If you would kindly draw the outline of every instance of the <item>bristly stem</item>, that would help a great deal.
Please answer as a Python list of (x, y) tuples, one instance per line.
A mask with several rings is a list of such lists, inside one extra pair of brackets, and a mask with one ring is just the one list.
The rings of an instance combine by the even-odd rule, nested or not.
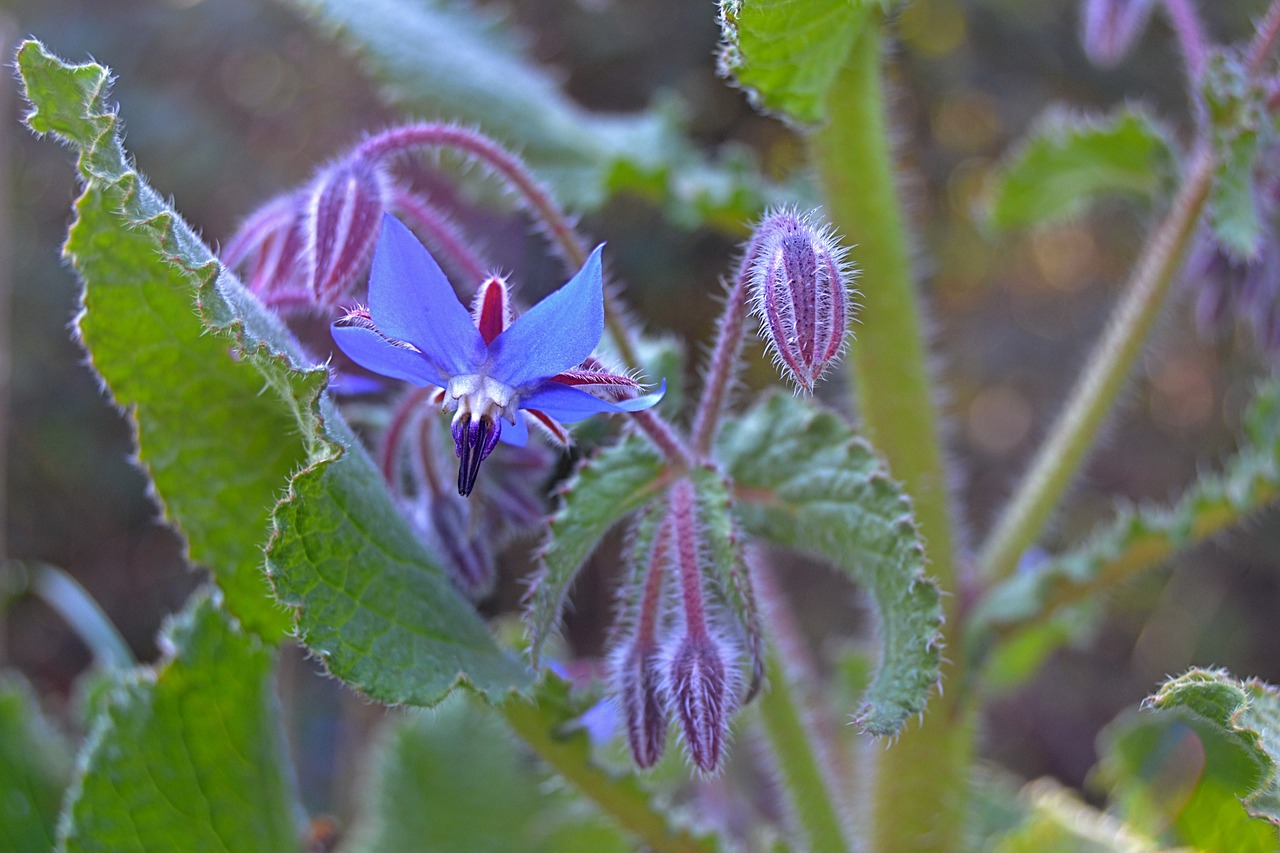
[(1194, 5), (1188, 0), (1163, 0), (1164, 6), (1179, 40), (1184, 55), (1191, 84), (1196, 86), (1202, 75), (1206, 60), (1206, 40), (1202, 24)]
[(763, 620), (769, 636), (766, 658), (767, 686), (757, 700), (760, 718), (796, 827), (804, 836), (804, 849), (816, 851), (847, 851), (855, 849), (854, 838), (846, 822), (842, 819), (841, 792), (831, 762), (833, 745), (821, 743), (819, 737), (833, 734), (827, 721), (815, 719), (815, 703), (805, 701), (805, 680), (813, 677), (805, 650), (772, 571), (762, 554), (753, 549), (746, 557), (759, 598)]
[[(588, 249), (585, 241), (545, 187), (519, 158), (494, 141), (476, 131), (445, 123), (423, 123), (393, 128), (371, 137), (357, 148), (356, 156), (376, 158), (397, 156), (419, 147), (447, 147), (461, 151), (484, 163), (516, 190), (533, 216), (544, 228), (570, 274), (576, 273), (588, 257)], [(610, 292), (605, 292), (606, 326), (620, 357), (629, 369), (639, 368), (640, 362), (621, 312)]]
[(719, 322), (717, 339), (707, 369), (703, 387), (703, 394), (697, 410), (692, 430), (693, 451), (699, 459), (706, 458), (710, 452), (729, 393), (735, 379), (744, 339), (744, 332), (749, 306), (749, 283), (751, 262), (756, 252), (760, 236), (758, 231), (743, 257), (734, 283), (727, 296), (725, 307)]
[[(832, 223), (853, 247), (864, 283), (859, 337), (850, 345), (850, 378), (866, 432), (912, 497), (920, 530), (928, 545), (930, 572), (945, 592), (946, 643), (953, 646), (958, 624), (957, 578), (950, 501), (919, 302), (912, 273), (905, 217), (897, 190), (881, 68), (883, 13), (864, 3), (866, 20), (860, 25), (827, 98), (827, 122), (809, 140)], [(967, 790), (973, 730), (958, 706), (961, 690), (950, 689), (931, 701), (924, 727), (910, 726), (893, 747), (878, 757), (868, 840), (873, 851), (952, 851), (961, 847), (968, 807)], [(950, 685), (964, 682), (959, 656), (943, 670)]]
[(693, 464), (693, 456), (684, 442), (668, 422), (652, 410), (642, 410), (631, 414), (632, 421), (641, 429), (672, 464), (681, 469), (686, 469)]
[(978, 565), (988, 582), (1008, 576), (1015, 570), (1023, 552), (1034, 542), (1097, 437), (1098, 430), (1110, 410), (1144, 342), (1169, 289), (1209, 193), (1214, 171), (1214, 157), (1208, 146), (1203, 143), (1192, 155), (1185, 182), (1168, 213), (1147, 243), (1108, 328), (1097, 345), (1052, 430), (983, 547)]
[(1274, 0), (1259, 25), (1255, 37), (1250, 46), (1247, 57), (1247, 68), (1250, 76), (1256, 78), (1263, 72), (1266, 60), (1270, 55), (1277, 40), (1280, 36), (1280, 0)]

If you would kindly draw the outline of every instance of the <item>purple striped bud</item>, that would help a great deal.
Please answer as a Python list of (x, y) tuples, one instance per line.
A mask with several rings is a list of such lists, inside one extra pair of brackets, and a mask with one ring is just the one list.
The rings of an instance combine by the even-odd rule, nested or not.
[(369, 265), (380, 231), (388, 192), (386, 178), (375, 163), (363, 158), (351, 157), (323, 170), (314, 181), (309, 197), (305, 230), (306, 242), (304, 254), (308, 288), (316, 302), (322, 305), (335, 304), (349, 297)]
[(757, 229), (751, 244), (754, 255), (750, 258), (752, 303), (761, 323), (760, 333), (781, 371), (805, 391), (809, 391), (843, 349), (851, 307), (848, 283), (854, 273), (845, 261), (845, 250), (839, 246), (830, 228), (786, 209), (768, 214)]
[(1104, 68), (1114, 67), (1126, 57), (1144, 30), (1155, 0), (1085, 0), (1082, 24), (1082, 43), (1086, 56), (1094, 65)]
[(737, 658), (708, 634), (686, 634), (670, 656), (667, 691), (671, 705), (680, 724), (687, 753), (695, 765), (706, 774), (718, 771), (728, 733), (730, 717), (735, 709), (738, 694), (737, 673), (732, 663)]
[(229, 268), (243, 267), (246, 286), (262, 298), (278, 292), (301, 292), (302, 284), (298, 271), (298, 262), (302, 249), (301, 225), (305, 203), (303, 196), (295, 192), (272, 199), (248, 217), (222, 250), (220, 259)]
[(642, 768), (652, 767), (661, 757), (665, 749), (669, 717), (660, 660), (655, 647), (638, 640), (620, 645), (611, 668), (616, 696), (623, 712), (629, 745), (636, 764)]

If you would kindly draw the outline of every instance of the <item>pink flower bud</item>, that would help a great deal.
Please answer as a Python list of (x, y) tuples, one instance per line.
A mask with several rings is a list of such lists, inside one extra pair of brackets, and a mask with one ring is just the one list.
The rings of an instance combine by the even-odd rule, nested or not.
[(753, 307), (761, 322), (760, 332), (781, 371), (805, 391), (809, 391), (843, 349), (850, 310), (848, 281), (853, 275), (830, 228), (785, 209), (765, 216), (752, 242), (751, 283)]
[(309, 196), (305, 231), (306, 242), (304, 255), (308, 288), (318, 304), (324, 305), (337, 303), (350, 296), (370, 262), (380, 232), (387, 193), (386, 178), (374, 163), (354, 156), (323, 170), (314, 182)]
[(667, 695), (680, 725), (689, 758), (704, 773), (713, 773), (718, 770), (727, 738), (730, 718), (736, 706), (738, 690), (736, 669), (732, 668), (736, 656), (708, 633), (686, 635), (670, 656)]
[(1109, 68), (1116, 65), (1125, 58), (1145, 28), (1154, 0), (1085, 0), (1083, 13), (1082, 42), (1085, 53), (1091, 62), (1098, 67)]

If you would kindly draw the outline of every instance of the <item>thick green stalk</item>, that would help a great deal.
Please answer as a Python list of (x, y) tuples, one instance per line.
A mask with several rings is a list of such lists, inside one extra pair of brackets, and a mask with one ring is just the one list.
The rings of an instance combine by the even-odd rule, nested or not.
[(1213, 177), (1214, 159), (1207, 145), (1193, 153), (1185, 182), (1166, 217), (1149, 240), (1110, 323), (1096, 347), (1051, 432), (985, 544), (978, 563), (985, 578), (993, 581), (1012, 574), (1023, 552), (1034, 542), (1091, 447), (1154, 323), (1207, 198)]
[(804, 849), (819, 853), (845, 853), (854, 849), (840, 815), (840, 806), (831, 796), (838, 790), (832, 782), (814, 745), (812, 724), (806, 719), (792, 683), (775, 649), (768, 650), (766, 671), (768, 686), (756, 701), (761, 723), (784, 788), (796, 827), (805, 840)]
[(819, 716), (820, 708), (805, 686), (814, 682), (814, 674), (801, 636), (779, 588), (773, 570), (762, 553), (749, 553), (748, 561), (770, 641), (766, 659), (767, 686), (755, 703), (796, 829), (804, 841), (802, 848), (816, 853), (842, 853), (856, 849), (850, 827), (841, 814), (851, 812), (849, 804), (842, 803), (843, 789), (837, 784), (835, 762), (837, 746), (834, 740), (831, 721)]
[[(828, 95), (828, 121), (810, 140), (832, 221), (854, 249), (853, 258), (861, 269), (862, 308), (858, 336), (850, 351), (854, 386), (866, 432), (913, 498), (919, 525), (928, 545), (931, 572), (946, 592), (948, 645), (957, 634), (955, 555), (947, 488), (918, 297), (912, 277), (909, 242), (894, 175), (881, 76), (881, 20), (870, 13)], [(872, 808), (871, 844), (879, 852), (956, 850), (962, 838), (972, 731), (967, 714), (956, 712), (957, 688), (933, 699), (923, 725), (911, 725), (899, 741), (879, 757)], [(943, 675), (953, 687), (962, 681), (954, 662)]]
[(655, 808), (649, 795), (634, 776), (616, 776), (591, 762), (580, 744), (560, 732), (562, 721), (541, 704), (514, 698), (497, 707), (509, 725), (539, 756), (621, 827), (635, 836), (655, 853), (713, 853), (715, 846), (709, 839), (696, 837), (687, 830), (671, 826), (664, 814)]

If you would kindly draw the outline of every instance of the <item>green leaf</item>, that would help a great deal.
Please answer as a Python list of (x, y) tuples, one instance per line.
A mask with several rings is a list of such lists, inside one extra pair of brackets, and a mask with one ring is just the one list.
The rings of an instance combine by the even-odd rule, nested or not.
[(1246, 260), (1256, 257), (1260, 244), (1262, 228), (1255, 195), (1255, 169), (1260, 153), (1269, 149), (1269, 142), (1276, 136), (1267, 105), (1268, 94), (1263, 82), (1248, 73), (1245, 58), (1236, 50), (1223, 49), (1210, 55), (1203, 78), (1202, 89), (1209, 112), (1213, 145), (1217, 155), (1218, 173), (1210, 193), (1208, 220), (1215, 239), (1222, 248), (1237, 259)]
[(172, 651), (160, 665), (123, 674), (103, 714), (97, 719), (81, 754), (77, 777), (68, 796), (59, 833), (60, 851), (148, 852), (161, 850), (273, 853), (300, 849), (299, 813), (286, 758), (279, 710), (271, 685), (275, 654), (255, 636), (242, 630), (211, 596), (200, 595), (167, 627), (163, 643)]
[[(690, 830), (675, 819), (679, 812), (647, 789), (646, 781), (634, 773), (620, 773), (602, 766), (597, 760), (582, 717), (590, 708), (581, 692), (573, 691), (568, 682), (548, 672), (531, 700), (513, 699), (505, 702), (498, 708), (513, 731), (566, 780), (594, 802), (600, 809), (648, 849), (665, 853), (708, 853), (721, 847), (706, 830)], [(568, 847), (567, 852), (585, 848)]]
[(939, 679), (941, 610), (939, 588), (925, 573), (925, 551), (914, 521), (911, 502), (874, 453), (839, 417), (798, 398), (775, 395), (726, 426), (718, 449), (736, 488), (738, 514), (744, 530), (764, 539), (823, 558), (867, 590), (879, 617), (879, 666), (856, 719), (865, 731), (879, 735), (895, 735), (908, 717), (921, 712)]
[(1101, 591), (1158, 566), (1172, 556), (1238, 522), (1280, 497), (1280, 379), (1273, 379), (1259, 387), (1245, 417), (1244, 441), (1219, 475), (1201, 475), (1172, 508), (1146, 506), (1121, 508), (1116, 519), (1099, 530), (1082, 547), (1015, 574), (995, 587), (975, 606), (970, 623), (969, 647), (997, 662), (1019, 645), (1042, 656), (1080, 632), (1067, 626), (1083, 627), (1089, 620), (1065, 611), (1075, 605), (1095, 600)]
[(710, 163), (680, 136), (676, 109), (667, 108), (626, 115), (607, 115), (587, 111), (562, 93), (558, 79), (530, 58), (524, 42), (494, 13), (447, 0), (287, 0), (353, 53), (381, 85), (388, 100), (403, 112), (419, 117), (457, 121), (472, 125), (517, 150), (536, 173), (551, 185), (559, 201), (581, 210), (599, 207), (612, 193), (624, 190), (643, 194), (668, 205), (675, 219), (692, 224), (710, 219), (736, 227), (782, 197), (765, 184), (754, 164), (730, 155), (723, 164)]
[(1174, 160), (1172, 145), (1165, 131), (1146, 113), (1127, 107), (1105, 117), (1082, 118), (1057, 109), (1042, 117), (1019, 149), (1008, 160), (994, 178), (987, 215), (990, 223), (1000, 229), (1047, 225), (1078, 217), (1100, 198), (1113, 194), (1148, 201), (1165, 185)]
[[(262, 547), (272, 506), (287, 476), (304, 458), (300, 445), (279, 439), (295, 431), (293, 415), (262, 395), (262, 377), (254, 370), (229, 358), (227, 342), (211, 335), (193, 310), (194, 276), (163, 259), (159, 235), (165, 223), (152, 221), (149, 228), (134, 228), (132, 223), (154, 219), (159, 204), (128, 166), (115, 134), (116, 118), (104, 100), (109, 71), (97, 65), (68, 66), (46, 52), (37, 42), (26, 42), (18, 53), (19, 65), (33, 109), (26, 120), (36, 132), (53, 132), (79, 149), (81, 176), (85, 183), (65, 250), (85, 285), (77, 328), (95, 369), (135, 425), (139, 459), (148, 470), (165, 513), (186, 535), (191, 560), (212, 568), (230, 607), (246, 626), (269, 637), (282, 637), (288, 619), (272, 601), (262, 567)], [(216, 273), (207, 263), (198, 274), (202, 281)]]
[[(1238, 681), (1222, 670), (1213, 671), (1193, 669), (1183, 675), (1167, 681), (1145, 706), (1154, 711), (1177, 711), (1209, 724), (1210, 729), (1199, 729), (1206, 761), (1224, 759), (1220, 775), (1226, 795), (1239, 799), (1248, 815), (1272, 823), (1263, 836), (1273, 851), (1277, 837), (1275, 827), (1280, 825), (1280, 690), (1257, 680)], [(1203, 846), (1207, 844), (1197, 837), (1210, 822), (1197, 819), (1180, 828), (1188, 835), (1188, 842)], [(1245, 761), (1214, 754), (1209, 734), (1220, 736), (1221, 743), (1238, 751)], [(1211, 849), (1242, 849), (1233, 845), (1207, 845)]]
[(86, 284), (81, 332), (108, 387), (137, 420), (140, 451), (169, 513), (190, 539), (192, 557), (213, 567), (230, 609), (246, 626), (274, 640), (288, 623), (262, 575), (262, 549), (270, 534), (268, 569), (280, 600), (294, 608), (297, 635), (340, 677), (381, 701), (431, 705), (462, 679), (491, 697), (530, 685), (532, 673), (498, 647), (474, 609), (455, 590), (395, 506), (376, 468), (324, 392), (329, 371), (306, 356), (293, 336), (222, 267), (191, 230), (130, 166), (118, 139), (114, 112), (104, 100), (108, 71), (96, 65), (68, 66), (31, 41), (21, 47), (19, 62), (35, 109), (28, 121), (38, 131), (56, 130), (79, 149), (85, 189), (67, 248)]
[(1026, 811), (1025, 819), (1017, 828), (993, 840), (984, 848), (997, 853), (1157, 853), (1165, 849), (1117, 819), (1088, 805), (1079, 796), (1052, 780), (1044, 779), (1028, 783), (1018, 797)]
[(376, 754), (364, 826), (358, 831), (350, 849), (364, 853), (450, 853), (507, 853), (515, 850), (543, 853), (580, 850), (625, 851), (633, 847), (623, 834), (602, 818), (590, 804), (563, 786), (551, 786), (546, 768), (529, 761), (500, 717), (471, 697), (456, 694), (433, 711), (413, 713), (400, 718), (389, 728)]
[(746, 90), (757, 108), (774, 112), (804, 124), (815, 124), (825, 119), (825, 101), (839, 69), (844, 62), (854, 39), (870, 15), (893, 4), (880, 0), (720, 0), (720, 20), (724, 45), (720, 59), (720, 73), (732, 77)]
[(631, 436), (584, 461), (579, 467), (574, 478), (563, 491), (563, 502), (551, 520), (549, 533), (539, 556), (539, 571), (528, 594), (525, 618), (530, 634), (530, 652), (535, 663), (539, 659), (543, 645), (557, 626), (570, 588), (582, 566), (608, 530), (625, 515), (639, 508), (660, 494), (667, 485), (663, 460), (642, 438)]
[(0, 677), (0, 849), (34, 853), (53, 849), (60, 803), (71, 774), (71, 756), (66, 741), (43, 716), (30, 686), (16, 673), (2, 673)]

